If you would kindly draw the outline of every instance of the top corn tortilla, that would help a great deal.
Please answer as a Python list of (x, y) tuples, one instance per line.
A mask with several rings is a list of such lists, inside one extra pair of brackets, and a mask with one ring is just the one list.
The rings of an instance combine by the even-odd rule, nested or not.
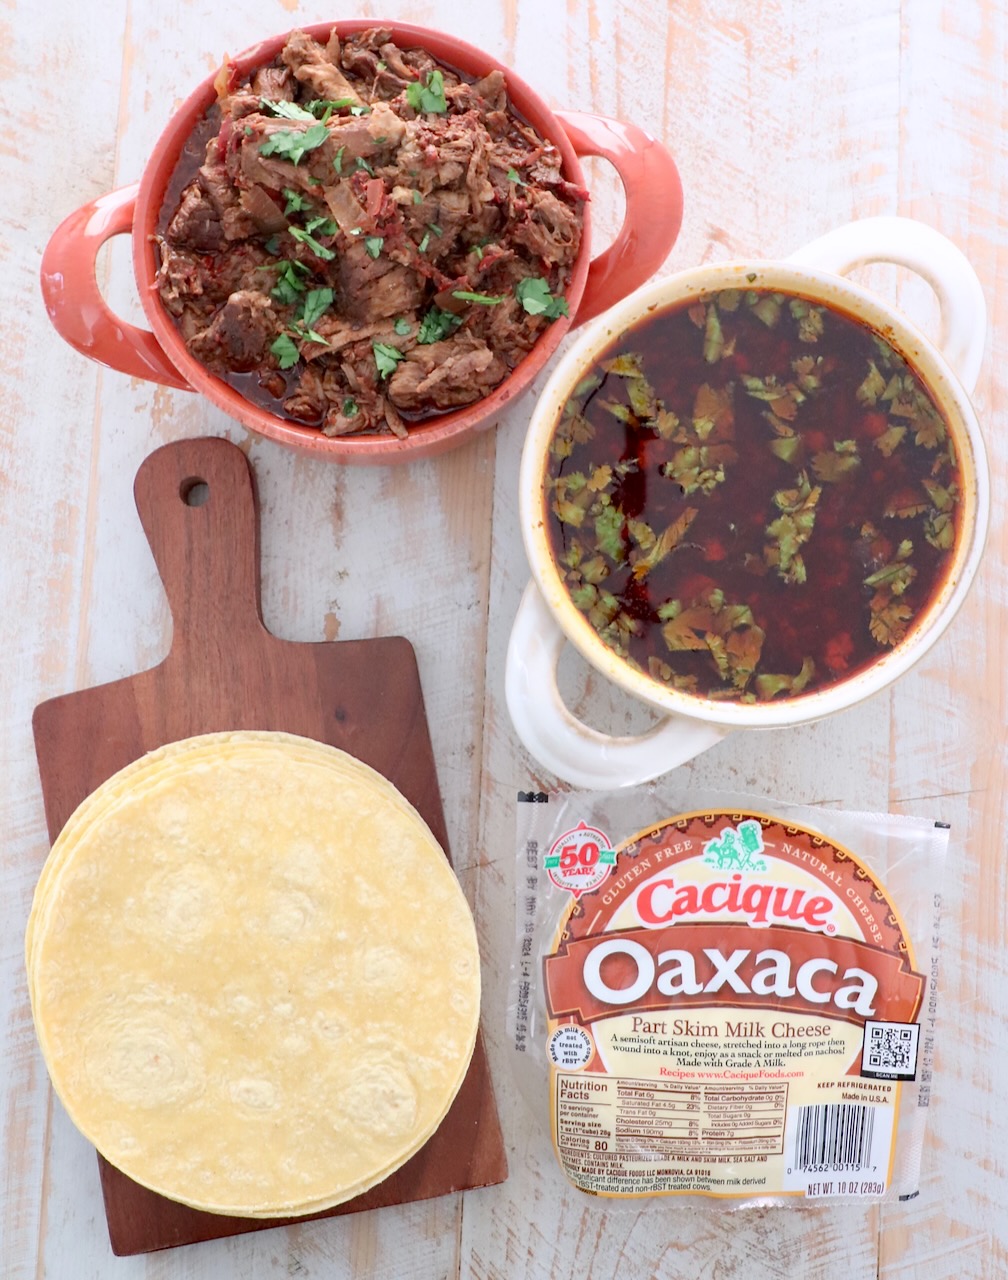
[(354, 1196), (385, 1177), (420, 1148), (445, 1116), (469, 1066), (479, 1019), (479, 961), (472, 916), (444, 854), (422, 819), (388, 781), (345, 753), (291, 735), (235, 733), (186, 740), (127, 767), (86, 800), (61, 833), (39, 886), (26, 940), (31, 998), (39, 1039), (54, 1086), (74, 1122), (107, 1158), (135, 1181), (198, 1209), (255, 1217), (315, 1212)]
[(270, 731), (230, 731), (200, 735), (172, 742), (155, 749), (122, 768), (81, 802), (68, 819), (43, 866), (34, 894), (25, 938), (26, 964), (30, 976), (33, 970), (32, 955), (33, 939), (45, 910), (51, 887), (81, 831), (97, 822), (121, 804), (139, 797), (149, 776), (163, 782), (176, 771), (194, 769), (204, 758), (217, 756), (232, 743), (245, 749), (258, 742), (282, 747), (289, 759), (324, 759), (334, 772), (343, 771), (352, 776), (369, 776), (376, 790), (383, 789), (390, 802), (401, 805), (410, 813), (417, 813), (388, 779), (349, 754), (302, 736)]

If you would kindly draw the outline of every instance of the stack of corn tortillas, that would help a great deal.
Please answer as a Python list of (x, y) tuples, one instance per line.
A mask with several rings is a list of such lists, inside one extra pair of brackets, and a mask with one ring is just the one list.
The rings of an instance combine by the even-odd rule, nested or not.
[(479, 958), (472, 915), (444, 853), (419, 814), (387, 780), (349, 755), (310, 740), (281, 734), (241, 732), (192, 738), (155, 751), (109, 779), (76, 809), (54, 846), (38, 883), (26, 938), (27, 967), (35, 1025), (53, 1085), (73, 1122), (104, 1156), (132, 1179), (177, 1201), (208, 1211), (252, 1217), (291, 1216), (323, 1210), (363, 1192), (406, 1162), (438, 1127), (466, 1076), (477, 1033), (480, 991)]

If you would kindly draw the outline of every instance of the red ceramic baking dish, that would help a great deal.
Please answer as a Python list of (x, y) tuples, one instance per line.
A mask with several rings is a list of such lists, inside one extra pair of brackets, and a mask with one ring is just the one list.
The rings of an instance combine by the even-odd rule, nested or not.
[[(43, 255), (41, 283), (48, 314), (62, 337), (79, 351), (122, 373), (201, 394), (251, 431), (272, 440), (341, 463), (391, 463), (439, 453), (457, 445), (474, 431), (492, 426), (505, 406), (527, 389), (570, 328), (601, 313), (647, 280), (662, 265), (678, 234), (682, 216), (682, 190), (675, 164), (664, 146), (638, 126), (581, 111), (553, 111), (533, 89), (491, 55), (445, 33), (401, 23), (353, 20), (311, 25), (302, 29), (324, 43), (334, 30), (341, 39), (380, 25), (401, 48), (421, 48), (468, 78), (478, 79), (496, 69), (504, 73), (511, 107), (561, 152), (564, 177), (583, 186), (582, 157), (601, 156), (612, 163), (625, 191), (625, 217), (613, 243), (596, 257), (591, 256), (590, 211), (586, 203), (582, 243), (565, 293), (570, 314), (548, 325), (525, 357), (492, 392), (479, 401), (413, 424), (405, 439), (379, 434), (327, 437), (318, 428), (285, 418), (253, 403), (195, 359), (162, 302), (157, 288), (158, 255), (154, 237), (169, 183), (188, 139), (216, 100), (215, 76), (208, 77), (184, 100), (155, 145), (139, 182), (96, 198), (67, 217), (54, 233)], [(136, 282), (149, 330), (129, 324), (114, 314), (101, 295), (95, 276), (95, 256), (107, 239), (130, 234)], [(273, 61), (291, 33), (283, 33), (261, 42), (230, 61), (242, 76)]]

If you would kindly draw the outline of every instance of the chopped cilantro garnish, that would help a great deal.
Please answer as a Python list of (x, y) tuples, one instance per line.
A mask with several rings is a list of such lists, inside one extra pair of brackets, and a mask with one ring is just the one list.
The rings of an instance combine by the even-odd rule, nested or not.
[(522, 179), (520, 175), (513, 167), (509, 167), (507, 171), (507, 180), (519, 187), (527, 186), (527, 183)]
[(359, 411), (359, 407), (356, 401), (351, 397), (347, 397), (343, 400), (342, 407), (342, 412), (345, 417), (352, 418), (358, 415)]
[(329, 345), (327, 340), (312, 328), (307, 328), (301, 323), (296, 321), (292, 327), (292, 331), (301, 339), (325, 346)]
[(461, 317), (432, 306), (422, 318), (417, 334), (417, 343), (425, 345), (432, 344), (445, 338), (461, 323)]
[(283, 193), (287, 202), (284, 211), (285, 216), (289, 216), (292, 212), (310, 212), (312, 207), (310, 202), (299, 192), (290, 188), (283, 188)]
[(373, 259), (377, 259), (381, 252), (382, 247), (384, 243), (384, 237), (378, 236), (370, 236), (365, 238), (365, 246), (368, 253)]
[(359, 117), (370, 113), (371, 108), (365, 104), (350, 106), (350, 113), (352, 116)]
[(293, 102), (285, 100), (277, 100), (261, 99), (260, 104), (262, 109), (273, 116), (290, 120), (297, 120), (315, 122), (315, 117), (310, 109), (306, 109)]
[(398, 317), (395, 321), (393, 326), (396, 333), (400, 336), (408, 336), (412, 331), (412, 327), (409, 321), (404, 317)]
[(277, 155), (297, 165), (306, 153), (317, 148), (325, 143), (329, 136), (327, 128), (323, 124), (315, 123), (302, 132), (283, 130), (279, 130), (268, 137), (259, 145), (259, 153), (264, 156)]
[(332, 112), (355, 106), (357, 99), (345, 97), (337, 100), (319, 99), (310, 100), (307, 104), (307, 110), (324, 122), (329, 118)]
[(312, 328), (321, 316), (332, 304), (334, 297), (334, 291), (327, 287), (312, 290), (308, 292), (305, 298), (300, 318), (306, 329)]
[(442, 114), (447, 112), (448, 106), (444, 91), (443, 73), (437, 69), (429, 73), (425, 83), (413, 82), (406, 87), (407, 102), (416, 111), (421, 113)]
[(300, 242), (305, 244), (316, 256), (326, 261), (331, 260), (335, 257), (334, 251), (323, 245), (312, 236), (310, 232), (296, 227), (289, 227), (289, 234)]
[(317, 232), (324, 235), (335, 235), (339, 229), (337, 224), (333, 218), (322, 215), (308, 220), (305, 225), (305, 229), (309, 234), (313, 234)]
[(566, 299), (561, 295), (554, 296), (551, 292), (547, 281), (540, 277), (528, 277), (518, 282), (515, 288), (515, 296), (529, 315), (543, 315), (550, 319), (569, 315)]
[(308, 271), (302, 264), (295, 261), (286, 260), (275, 264), (269, 264), (264, 270), (279, 268), (279, 272), (276, 283), (271, 291), (271, 296), (286, 305), (292, 305), (298, 302), (300, 295), (305, 291), (305, 285), (296, 272), (300, 270), (304, 275)]
[(414, 205), (422, 203), (423, 199), (421, 192), (417, 190), (413, 190), (412, 196), (412, 200)]
[(342, 173), (342, 160), (345, 149), (345, 145), (338, 148), (338, 150), (332, 161), (333, 167), (336, 172), (340, 174)]
[(492, 296), (476, 292), (461, 290), (456, 290), (452, 292), (452, 296), (460, 300), (467, 301), (481, 305), (494, 306), (503, 302), (505, 298), (498, 296)]
[(436, 236), (440, 238), (443, 233), (443, 229), (440, 225), (433, 222), (427, 224), (429, 230)]
[(382, 380), (386, 379), (395, 369), (397, 365), (404, 357), (404, 353), (396, 347), (373, 340), (372, 345), (376, 365), (379, 376)]
[(296, 345), (287, 333), (281, 333), (271, 345), (270, 350), (277, 358), (280, 368), (285, 370), (294, 366), (299, 361), (299, 352)]
[(422, 253), (426, 252), (430, 242), (430, 233), (426, 231), (418, 246), (418, 251)]
[(355, 169), (367, 172), (370, 176), (374, 177), (374, 169), (368, 160), (362, 157), (357, 157), (355, 160)]

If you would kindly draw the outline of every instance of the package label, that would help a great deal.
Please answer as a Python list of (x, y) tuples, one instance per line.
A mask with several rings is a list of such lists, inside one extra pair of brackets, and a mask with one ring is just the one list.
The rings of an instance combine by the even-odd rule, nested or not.
[(877, 1198), (889, 1187), (901, 1082), (916, 1079), (919, 1021), (925, 986), (899, 913), (883, 886), (852, 852), (818, 832), (754, 812), (679, 815), (617, 847), (602, 876), (594, 854), (609, 844), (600, 831), (575, 828), (547, 853), (589, 845), (590, 872), (571, 877), (570, 900), (543, 966), (553, 1143), (569, 1180), (585, 1191), (612, 1196), (655, 1194), (854, 1196)]

